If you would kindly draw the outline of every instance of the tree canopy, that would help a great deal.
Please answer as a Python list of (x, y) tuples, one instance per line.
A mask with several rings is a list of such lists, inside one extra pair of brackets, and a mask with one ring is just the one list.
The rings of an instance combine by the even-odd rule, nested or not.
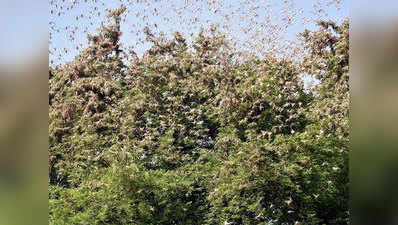
[[(144, 30), (147, 38), (153, 45), (140, 59), (134, 52), (127, 53), (120, 48), (120, 16), (125, 9), (121, 8), (108, 13), (113, 22), (102, 26), (98, 34), (87, 37), (90, 43), (73, 61), (50, 71), (49, 86), (49, 142), (50, 224), (265, 224), (348, 224), (349, 85), (348, 80), (349, 20), (339, 24), (322, 20), (317, 31), (306, 31), (301, 34), (305, 53), (296, 61), (275, 57), (241, 56), (231, 48), (222, 33), (214, 29), (212, 33), (201, 32), (191, 44), (177, 31), (171, 39), (151, 33), (149, 29)], [(315, 75), (319, 81), (313, 90), (304, 89), (302, 74)]]

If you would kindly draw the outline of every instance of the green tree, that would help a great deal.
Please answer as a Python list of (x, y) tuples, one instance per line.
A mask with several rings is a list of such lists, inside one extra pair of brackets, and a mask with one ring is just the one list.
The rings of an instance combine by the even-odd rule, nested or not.
[[(301, 63), (276, 58), (240, 57), (230, 49), (225, 37), (214, 29), (211, 35), (202, 32), (190, 46), (178, 31), (172, 39), (152, 34), (148, 28), (144, 31), (152, 45), (142, 58), (135, 57), (133, 51), (127, 66), (128, 55), (120, 50), (120, 16), (124, 8), (108, 12), (114, 23), (101, 27), (98, 35), (89, 36), (90, 44), (75, 60), (55, 71), (49, 81), (50, 124), (49, 128), (50, 224), (267, 224), (347, 224), (348, 212), (348, 20), (340, 26), (330, 22), (321, 22), (319, 31), (303, 33), (306, 52)], [(313, 92), (306, 92), (299, 75), (303, 73), (317, 74), (320, 83)]]

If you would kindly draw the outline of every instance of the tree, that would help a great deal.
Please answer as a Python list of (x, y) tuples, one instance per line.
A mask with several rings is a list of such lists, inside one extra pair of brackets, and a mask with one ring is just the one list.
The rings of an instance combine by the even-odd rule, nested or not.
[[(140, 58), (134, 56), (127, 66), (123, 63), (128, 57), (119, 50), (120, 28), (119, 19), (124, 8), (109, 13), (114, 23), (101, 28), (98, 35), (88, 36), (91, 43), (75, 60), (56, 71), (50, 81), (50, 152), (50, 224), (285, 224), (347, 224), (348, 200), (348, 21), (339, 26), (329, 22), (320, 22), (321, 30), (303, 33), (307, 53), (301, 64), (277, 58), (236, 57), (221, 33), (215, 31), (211, 36), (201, 32), (191, 47), (180, 33), (175, 33), (172, 39), (154, 35), (148, 28), (144, 31), (153, 46)], [(320, 83), (314, 92), (306, 92), (299, 77), (303, 71), (309, 74), (319, 74)]]

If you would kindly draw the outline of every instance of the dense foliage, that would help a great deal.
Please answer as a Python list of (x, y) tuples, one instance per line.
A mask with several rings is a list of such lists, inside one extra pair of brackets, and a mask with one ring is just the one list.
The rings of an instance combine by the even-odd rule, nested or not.
[[(265, 224), (348, 224), (348, 120), (349, 100), (348, 77), (348, 20), (340, 25), (329, 22), (320, 22), (318, 31), (302, 33), (306, 53), (300, 63), (276, 58), (241, 57), (230, 49), (223, 35), (215, 30), (210, 34), (202, 32), (190, 46), (179, 32), (171, 40), (151, 33), (149, 29), (145, 30), (147, 38), (153, 45), (140, 59), (132, 52), (128, 55), (120, 49), (120, 16), (124, 8), (108, 13), (114, 21), (100, 30), (99, 34), (89, 36), (90, 46), (80, 52), (73, 62), (50, 72), (49, 87), (50, 124), (49, 128), (50, 224)], [(320, 82), (312, 91), (305, 90), (301, 77), (303, 73), (317, 76)]]

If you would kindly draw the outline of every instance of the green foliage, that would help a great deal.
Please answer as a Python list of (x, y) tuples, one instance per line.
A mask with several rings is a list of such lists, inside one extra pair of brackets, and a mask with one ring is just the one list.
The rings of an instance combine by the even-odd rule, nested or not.
[[(172, 40), (152, 35), (149, 30), (144, 31), (153, 45), (142, 58), (133, 57), (128, 66), (123, 63), (124, 54), (119, 47), (120, 30), (118, 17), (122, 11), (109, 12), (115, 23), (101, 28), (99, 35), (88, 37), (92, 44), (71, 62), (53, 73), (49, 81), (50, 124), (49, 128), (50, 224), (284, 224), (348, 224), (348, 21), (340, 26), (330, 23), (321, 23), (320, 31), (303, 33), (308, 53), (301, 64), (274, 58), (259, 59), (255, 57), (242, 60), (232, 52), (221, 34), (206, 35), (201, 33), (191, 48), (178, 32)], [(320, 84), (314, 92), (306, 92), (298, 74), (303, 72), (319, 74)], [(334, 29), (333, 35), (328, 28)]]

